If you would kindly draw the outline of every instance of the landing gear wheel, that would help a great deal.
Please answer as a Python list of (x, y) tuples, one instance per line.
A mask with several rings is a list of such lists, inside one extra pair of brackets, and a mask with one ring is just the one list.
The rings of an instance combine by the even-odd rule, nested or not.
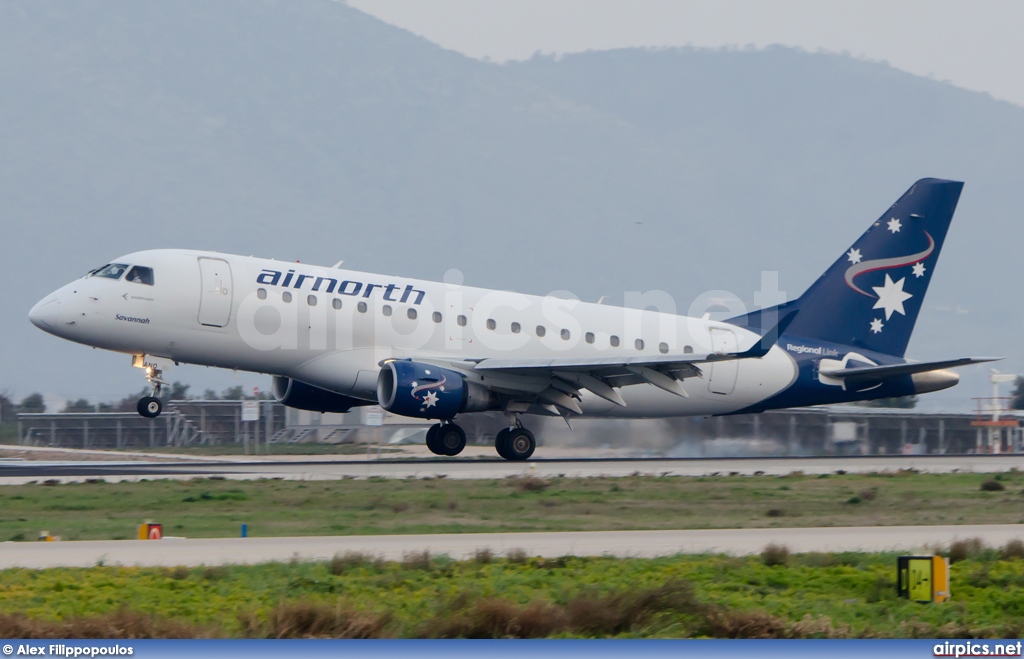
[(434, 424), (427, 430), (426, 437), (426, 445), (429, 450), (436, 455), (445, 455), (437, 441), (438, 432), (441, 428), (443, 424)]
[(444, 456), (455, 456), (462, 452), (466, 444), (466, 432), (459, 426), (452, 423), (447, 423), (440, 426), (437, 432), (435, 441)]
[(502, 457), (508, 460), (515, 461), (522, 461), (526, 460), (534, 453), (536, 446), (536, 441), (534, 435), (528, 430), (524, 428), (509, 429), (504, 444), (505, 453)]
[(159, 398), (152, 396), (148, 396), (140, 399), (137, 404), (137, 411), (142, 417), (153, 418), (158, 417), (162, 411), (163, 405)]
[(504, 428), (498, 432), (495, 438), (495, 448), (500, 457), (507, 460), (511, 459), (507, 453), (507, 449), (508, 437), (511, 431), (509, 428)]

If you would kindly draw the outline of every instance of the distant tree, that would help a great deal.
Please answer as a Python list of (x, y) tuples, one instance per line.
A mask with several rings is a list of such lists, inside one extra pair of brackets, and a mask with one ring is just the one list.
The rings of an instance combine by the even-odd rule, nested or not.
[(242, 400), (246, 399), (242, 385), (237, 385), (237, 386), (225, 389), (221, 394), (221, 400)]
[(203, 397), (204, 400), (218, 400), (219, 398), (217, 394), (214, 390), (210, 389), (206, 389), (204, 392)]
[(95, 411), (95, 406), (91, 404), (88, 400), (82, 398), (75, 401), (68, 401), (65, 407), (62, 411), (62, 413), (87, 413)]
[(6, 395), (0, 394), (0, 422), (13, 422), (15, 419), (16, 407), (12, 400)]
[(99, 403), (97, 407), (97, 411), (106, 413), (118, 411), (115, 403)]
[(917, 406), (918, 397), (915, 395), (900, 397), (891, 397), (881, 398), (863, 402), (862, 405), (867, 407), (882, 408), (888, 408), (911, 409)]
[(137, 403), (140, 398), (148, 396), (152, 393), (148, 388), (144, 388), (137, 393), (130, 395), (111, 405), (111, 411), (122, 412), (133, 412), (137, 410)]
[(18, 411), (24, 413), (46, 413), (46, 408), (45, 403), (41, 394), (37, 393), (33, 393), (22, 400), (18, 407)]
[(1014, 409), (1024, 409), (1024, 377), (1018, 377), (1015, 382), (1015, 387), (1011, 394), (1012, 396), (1011, 407)]
[(179, 382), (172, 383), (169, 394), (169, 399), (174, 400), (184, 400), (188, 399), (188, 392), (190, 385)]

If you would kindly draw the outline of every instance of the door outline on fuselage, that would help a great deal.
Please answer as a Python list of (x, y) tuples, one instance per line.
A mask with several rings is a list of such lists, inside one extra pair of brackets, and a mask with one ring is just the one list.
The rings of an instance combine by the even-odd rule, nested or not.
[(201, 293), (198, 314), (198, 323), (205, 327), (223, 328), (227, 326), (230, 320), (233, 295), (233, 283), (231, 269), (227, 261), (220, 259), (205, 257), (198, 258), (201, 280)]
[[(708, 389), (710, 393), (722, 395), (731, 394), (735, 389), (738, 376), (739, 363), (737, 359), (718, 362), (712, 362), (709, 366), (709, 374)], [(710, 328), (709, 331), (711, 339), (712, 351), (729, 353), (737, 351), (737, 337), (733, 331), (722, 328)]]

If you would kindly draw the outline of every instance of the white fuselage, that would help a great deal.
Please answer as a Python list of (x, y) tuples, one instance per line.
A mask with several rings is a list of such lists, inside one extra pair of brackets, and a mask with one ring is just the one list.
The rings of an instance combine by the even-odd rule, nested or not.
[[(152, 268), (152, 284), (95, 276), (81, 278), (45, 297), (29, 314), (33, 322), (50, 333), (84, 344), (134, 355), (146, 355), (181, 362), (285, 376), (344, 395), (375, 402), (377, 377), (381, 360), (408, 358), (447, 361), (478, 360), (486, 358), (516, 359), (620, 357), (745, 350), (759, 338), (752, 332), (726, 323), (648, 311), (285, 262), (190, 250), (154, 250), (128, 254), (114, 263)], [(687, 399), (645, 383), (621, 387), (624, 408), (585, 392), (580, 404), (586, 415), (636, 417), (722, 414), (749, 407), (787, 388), (797, 376), (797, 365), (787, 352), (776, 346), (763, 358), (704, 364), (702, 377), (684, 380)]]

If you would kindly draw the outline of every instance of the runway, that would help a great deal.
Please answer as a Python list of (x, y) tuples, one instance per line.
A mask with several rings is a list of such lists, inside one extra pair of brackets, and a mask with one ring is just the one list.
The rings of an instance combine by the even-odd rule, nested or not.
[(77, 462), (0, 461), (0, 485), (13, 485), (54, 479), (61, 482), (74, 482), (93, 477), (113, 481), (165, 478), (181, 479), (211, 477), (246, 480), (278, 478), (292, 480), (332, 480), (356, 478), (404, 479), (409, 478), (496, 479), (528, 474), (544, 477), (622, 477), (636, 474), (676, 476), (743, 475), (784, 475), (799, 471), (807, 474), (892, 472), (907, 468), (930, 473), (973, 472), (990, 473), (1024, 469), (1024, 455), (952, 455), (944, 456), (773, 457), (739, 458), (542, 459), (520, 462), (469, 457), (452, 459), (328, 459), (290, 459), (208, 462), (131, 462), (103, 461)]
[(1024, 525), (966, 525), (956, 526), (863, 527), (579, 532), (457, 534), (309, 537), (185, 539), (54, 542), (0, 543), (0, 568), (90, 567), (97, 565), (152, 566), (243, 564), (294, 560), (327, 560), (340, 553), (352, 551), (399, 561), (406, 553), (428, 551), (458, 559), (470, 558), (477, 550), (487, 548), (499, 556), (518, 548), (530, 556), (553, 557), (568, 555), (587, 556), (650, 557), (689, 553), (719, 553), (745, 555), (759, 553), (768, 542), (786, 545), (792, 552), (879, 551), (928, 552), (957, 539), (980, 538), (989, 546), (999, 546), (1014, 538), (1024, 539)]

